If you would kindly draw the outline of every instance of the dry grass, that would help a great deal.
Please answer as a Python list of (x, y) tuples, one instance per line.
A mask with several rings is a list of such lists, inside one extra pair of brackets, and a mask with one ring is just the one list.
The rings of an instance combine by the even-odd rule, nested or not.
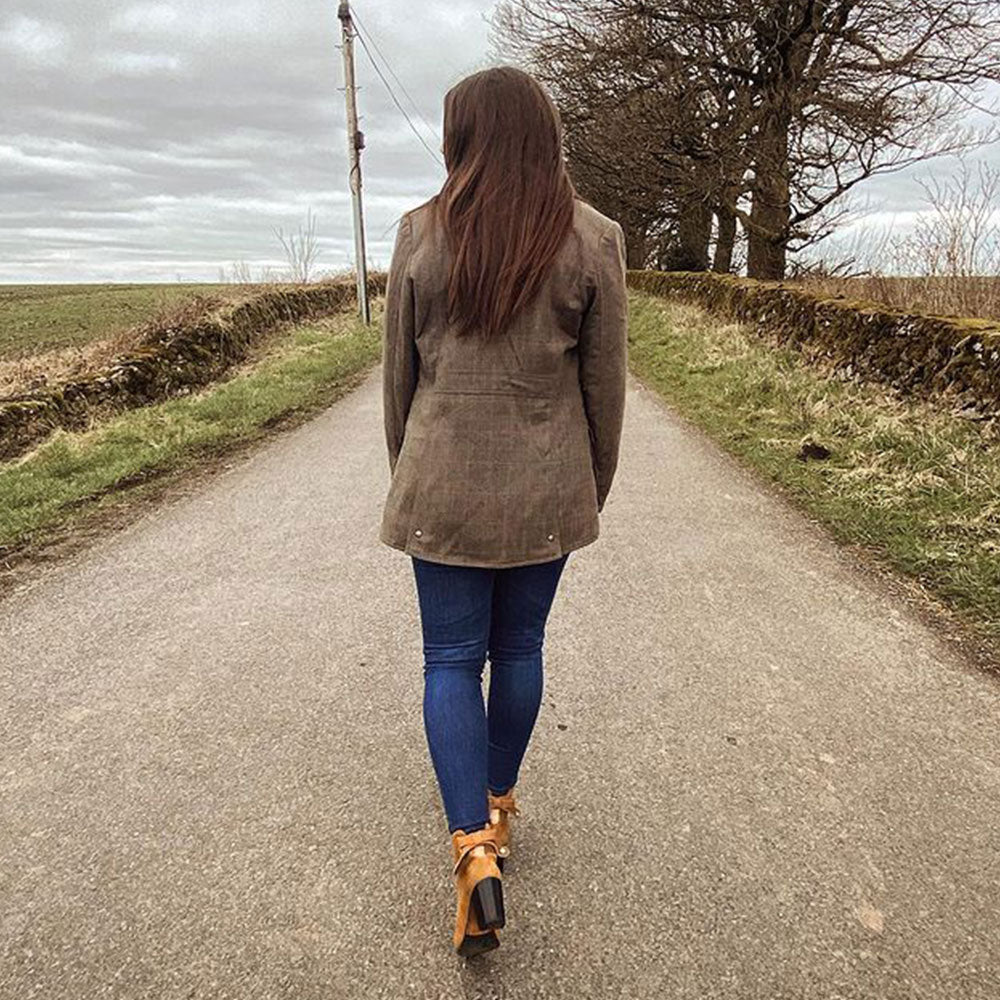
[(890, 306), (905, 312), (917, 312), (937, 316), (970, 317), (1000, 321), (1000, 277), (983, 276), (979, 277), (944, 276), (896, 277), (881, 275), (850, 277), (810, 276), (793, 283), (812, 293), (825, 296), (842, 295), (849, 299), (871, 301)]

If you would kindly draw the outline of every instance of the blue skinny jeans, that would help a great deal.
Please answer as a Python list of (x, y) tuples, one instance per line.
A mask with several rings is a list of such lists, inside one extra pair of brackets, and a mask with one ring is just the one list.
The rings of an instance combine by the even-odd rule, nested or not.
[[(524, 566), (499, 568), (446, 565), (411, 556), (417, 588), (423, 639), (424, 669), (423, 717), (428, 746), (451, 833), (481, 829), (488, 823), (487, 790), (500, 795), (514, 786), (541, 704), (543, 685), (543, 646), (545, 625), (568, 553), (552, 561)], [(483, 703), (482, 676), (486, 658), (490, 660), (488, 707)]]

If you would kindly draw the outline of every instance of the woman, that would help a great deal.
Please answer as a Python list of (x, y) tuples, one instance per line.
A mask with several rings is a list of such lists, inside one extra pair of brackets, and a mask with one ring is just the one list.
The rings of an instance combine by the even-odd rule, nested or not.
[[(621, 226), (578, 198), (564, 166), (560, 117), (549, 96), (532, 77), (510, 66), (476, 72), (453, 87), (445, 96), (443, 149), (448, 177), (437, 195), (401, 218), (388, 276), (383, 333), (384, 421), (391, 476), (379, 538), (411, 556), (422, 624), (424, 663), (423, 714), (427, 740), (451, 834), (457, 902), (453, 944), (465, 956), (495, 948), (504, 919), (501, 867), (509, 852), (509, 816), (517, 812), (513, 789), (541, 702), (543, 630), (568, 553), (597, 539), (599, 518), (616, 469), (625, 398), (626, 326), (624, 239)], [(487, 655), (491, 663), (488, 708), (483, 707), (481, 677)]]

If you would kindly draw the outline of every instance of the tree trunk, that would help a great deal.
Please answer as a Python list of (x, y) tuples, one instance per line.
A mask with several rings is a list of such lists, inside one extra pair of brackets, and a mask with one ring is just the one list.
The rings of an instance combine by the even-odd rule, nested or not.
[(721, 273), (727, 273), (731, 272), (737, 226), (737, 220), (735, 212), (726, 205), (721, 205), (716, 208), (715, 213), (717, 221), (717, 236), (713, 261), (713, 271)]
[(790, 214), (788, 147), (789, 143), (790, 115), (782, 106), (785, 102), (777, 99), (775, 108), (764, 120), (755, 146), (754, 175), (750, 224), (747, 228), (748, 246), (747, 272), (749, 277), (768, 280), (784, 279)]
[(676, 239), (668, 248), (664, 256), (663, 269), (673, 271), (704, 271), (708, 269), (708, 249), (711, 236), (712, 211), (695, 193), (681, 203), (678, 213)]
[(623, 226), (626, 246), (626, 264), (629, 269), (642, 269), (646, 267), (648, 255), (648, 239), (645, 229), (633, 224)]

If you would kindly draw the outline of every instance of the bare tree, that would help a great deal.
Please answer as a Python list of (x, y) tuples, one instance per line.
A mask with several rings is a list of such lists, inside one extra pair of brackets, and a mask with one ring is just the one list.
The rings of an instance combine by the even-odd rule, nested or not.
[(925, 273), (963, 278), (1000, 275), (1000, 170), (980, 162), (974, 178), (967, 163), (962, 157), (958, 174), (945, 182), (934, 178), (918, 181), (933, 212), (919, 216), (915, 225), (914, 242), (922, 256)]
[(282, 227), (275, 227), (274, 232), (281, 244), (288, 264), (290, 279), (295, 282), (306, 283), (310, 281), (319, 252), (316, 234), (316, 220), (310, 208), (308, 212), (305, 224), (300, 224), (296, 233), (286, 236)]
[[(989, 142), (1000, 135), (998, 124), (976, 132), (959, 126), (960, 116), (974, 104), (976, 87), (985, 80), (1000, 80), (1000, 4), (992, 0), (530, 0), (504, 0), (493, 18), (500, 51), (520, 49), (527, 64), (552, 88), (572, 130), (595, 129), (592, 139), (568, 137), (567, 146), (591, 143), (618, 171), (659, 181), (650, 163), (663, 168), (667, 188), (656, 201), (663, 213), (652, 221), (666, 227), (681, 251), (666, 254), (667, 259), (701, 263), (708, 211), (717, 217), (715, 267), (731, 266), (736, 220), (747, 234), (747, 270), (753, 277), (783, 278), (788, 255), (824, 239), (843, 219), (840, 202), (860, 181), (928, 159)], [(642, 107), (641, 127), (618, 126), (619, 137), (633, 133), (628, 148), (612, 148), (613, 137), (592, 110), (602, 102), (591, 89), (605, 89), (605, 104), (617, 105), (622, 116)], [(647, 95), (638, 104), (629, 98), (636, 93)]]
[(498, 56), (524, 64), (547, 84), (558, 102), (565, 127), (565, 146), (570, 170), (579, 193), (624, 224), (629, 267), (644, 267), (671, 259), (673, 266), (704, 267), (711, 219), (705, 216), (701, 189), (691, 189), (692, 151), (704, 146), (705, 121), (683, 81), (683, 61), (649, 34), (654, 24), (642, 15), (599, 21), (582, 29), (572, 17), (551, 17), (536, 5), (502, 4), (494, 16), (494, 42)]
[(229, 283), (243, 285), (254, 284), (250, 265), (244, 259), (230, 263), (229, 268), (221, 267), (219, 271), (220, 279), (220, 283)]

